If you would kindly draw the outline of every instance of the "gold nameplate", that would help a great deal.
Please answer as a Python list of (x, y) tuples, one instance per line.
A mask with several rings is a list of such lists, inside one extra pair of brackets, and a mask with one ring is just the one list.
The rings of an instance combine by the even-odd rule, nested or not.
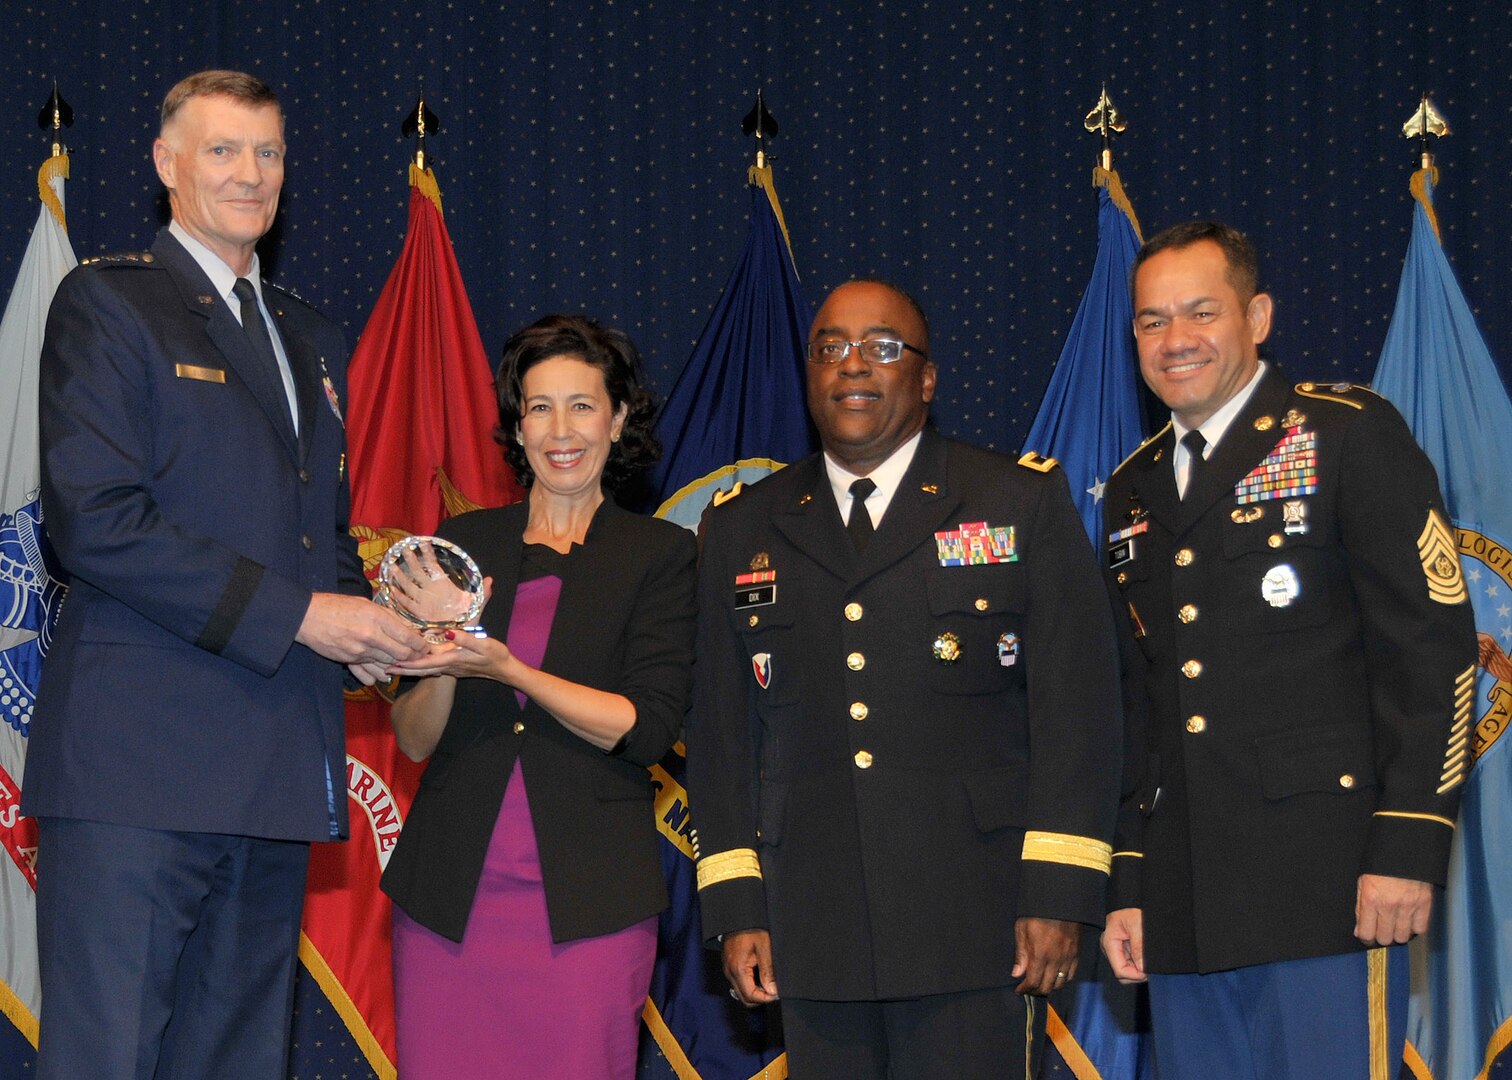
[(176, 377), (224, 384), (226, 380), (224, 369), (179, 363), (175, 365)]

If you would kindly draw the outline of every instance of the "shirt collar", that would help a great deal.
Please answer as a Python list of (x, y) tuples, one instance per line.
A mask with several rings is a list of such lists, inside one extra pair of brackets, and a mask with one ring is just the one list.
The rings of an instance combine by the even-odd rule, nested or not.
[[(922, 429), (902, 444), (883, 462), (867, 475), (877, 486), (870, 499), (885, 508), (898, 488), (914, 457), (922, 437)], [(844, 510), (851, 483), (860, 478), (859, 474), (851, 473), (835, 462), (826, 451), (823, 456), (826, 472), (839, 507)]]
[[(1210, 459), (1218, 443), (1252, 396), (1266, 372), (1268, 366), (1265, 361), (1259, 360), (1256, 371), (1249, 382), (1227, 402), (1198, 427), (1208, 446), (1205, 457)], [(1183, 424), (1172, 413), (1172, 424), (1177, 444), (1192, 429)]]
[[(238, 276), (225, 261), (180, 225), (177, 221), (172, 220), (167, 230), (178, 240), (210, 280), (218, 294), (238, 310), (240, 302), (233, 295), (232, 290)], [(262, 297), (259, 256), (255, 253), (247, 277), (256, 291), (261, 303)]]

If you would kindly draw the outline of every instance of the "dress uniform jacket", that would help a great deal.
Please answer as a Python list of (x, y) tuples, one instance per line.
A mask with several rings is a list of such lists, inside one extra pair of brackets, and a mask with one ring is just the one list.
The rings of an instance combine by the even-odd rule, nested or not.
[[(617, 931), (659, 912), (667, 904), (649, 769), (673, 746), (683, 723), (691, 682), (695, 542), (687, 529), (627, 512), (606, 499), (595, 514), (584, 541), (564, 563), (563, 582), (541, 668), (564, 679), (628, 697), (636, 707), (636, 723), (621, 744), (607, 754), (567, 729), (531, 699), (521, 708), (513, 688), (485, 679), (460, 679), (453, 708), (383, 877), (382, 887), (414, 920), (451, 939), (461, 942), (510, 775), (517, 759), (525, 779), (553, 939), (560, 942)], [(495, 584), (481, 624), (495, 638), (507, 637), (520, 570), (529, 506), (525, 503), (458, 516), (444, 523), (439, 533), (467, 550)]]
[(41, 366), (42, 502), (52, 543), (71, 581), (35, 704), (24, 796), (25, 813), (155, 828), (301, 840), (329, 839), (346, 828), (342, 668), (293, 641), (315, 590), (368, 594), (355, 544), (346, 532), (349, 499), (339, 404), (344, 394), (346, 352), (340, 332), (301, 300), (264, 286), (295, 381), (301, 423), (296, 437), (283, 384), (256, 356), (239, 322), (188, 252), (165, 229), (149, 252), (81, 264), (61, 282), (49, 315)]
[[(705, 936), (751, 928), (770, 929), (778, 984), (786, 996), (827, 1000), (893, 999), (1010, 985), (1019, 915), (1102, 923), (1120, 752), (1111, 621), (1085, 534), (1060, 472), (1029, 456), (1023, 463), (946, 439), (928, 429), (865, 554), (857, 554), (844, 528), (819, 454), (786, 468), (708, 513), (699, 580), (699, 633), (688, 768)], [(996, 531), (993, 563), (942, 565), (950, 533), (980, 523)]]
[(1183, 500), (1176, 495), (1170, 426), (1138, 449), (1108, 481), (1104, 502), (1106, 568), (1127, 656), (1130, 779), (1115, 845), (1113, 907), (1143, 907), (1146, 969), (1158, 973), (1200, 972), (1363, 949), (1353, 933), (1357, 878), (1362, 872), (1442, 883), (1468, 750), (1476, 655), (1471, 610), (1434, 470), (1391, 405), (1361, 387), (1289, 383), (1272, 367), (1228, 429)]

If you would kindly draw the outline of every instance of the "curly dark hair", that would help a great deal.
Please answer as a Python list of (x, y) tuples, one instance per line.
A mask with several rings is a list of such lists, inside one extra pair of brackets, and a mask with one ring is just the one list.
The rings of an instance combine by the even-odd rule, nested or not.
[(505, 343), (496, 381), (500, 424), (493, 434), (522, 485), (529, 487), (535, 477), (516, 435), (523, 415), (523, 377), (530, 368), (547, 359), (569, 357), (583, 361), (599, 371), (614, 410), (627, 407), (619, 441), (613, 443), (603, 471), (603, 485), (612, 491), (630, 478), (659, 460), (662, 450), (653, 430), (657, 402), (646, 387), (641, 356), (628, 334), (581, 315), (551, 314), (514, 333)]

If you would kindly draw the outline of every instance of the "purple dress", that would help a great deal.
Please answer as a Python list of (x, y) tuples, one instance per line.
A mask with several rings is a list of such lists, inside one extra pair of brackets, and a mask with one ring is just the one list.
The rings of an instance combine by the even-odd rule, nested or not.
[[(421, 926), (395, 906), (393, 940), (399, 1079), (404, 1080), (633, 1080), (636, 1071), (639, 1023), (654, 964), (658, 920), (654, 916), (613, 934), (558, 944), (552, 942), (539, 857), (523, 775), (517, 758), (499, 811), (463, 940), (459, 945)], [(506, 639), (510, 650), (527, 664), (541, 665), (563, 582), (551, 570), (566, 556), (539, 545), (528, 545)], [(527, 698), (516, 690), (522, 709)]]

